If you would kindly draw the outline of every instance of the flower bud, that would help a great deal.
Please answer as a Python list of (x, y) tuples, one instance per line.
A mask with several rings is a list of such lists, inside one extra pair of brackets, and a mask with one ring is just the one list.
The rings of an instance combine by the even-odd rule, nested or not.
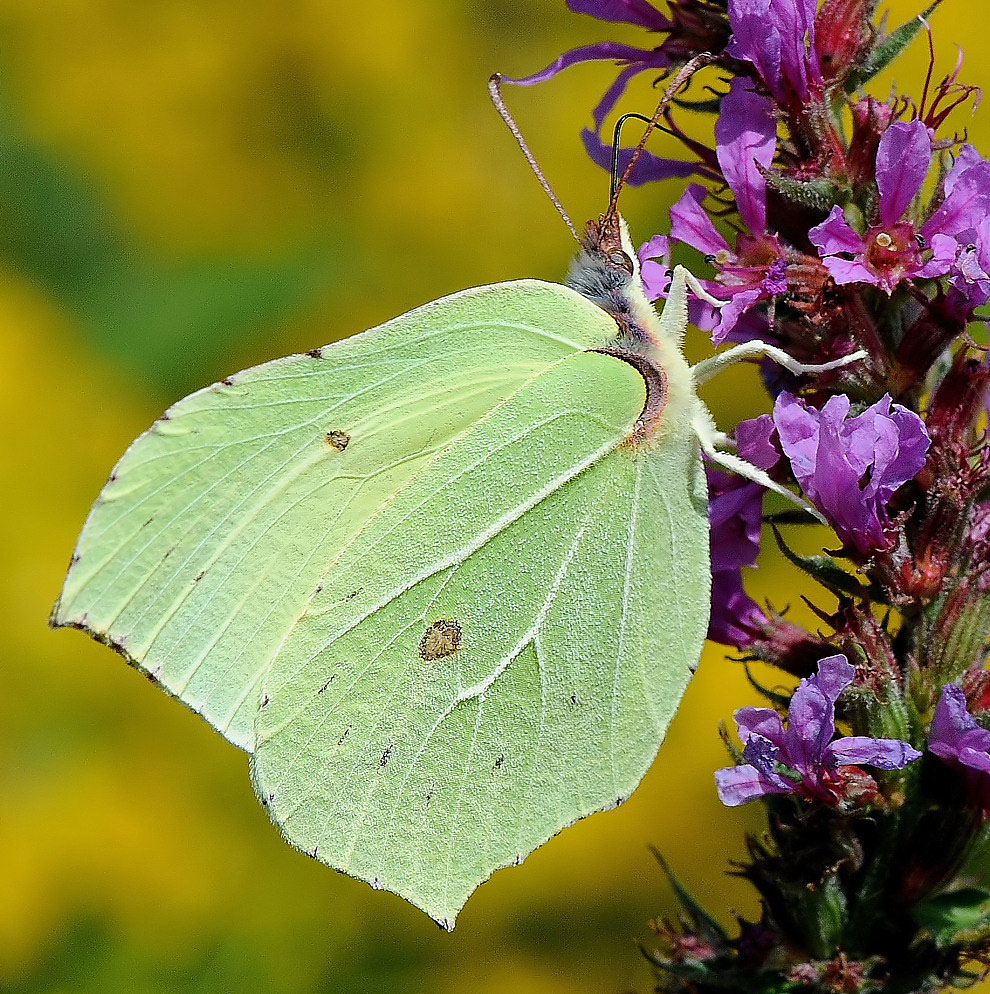
[(844, 79), (852, 66), (858, 62), (869, 44), (871, 37), (869, 26), (877, 4), (876, 0), (826, 0), (818, 12), (816, 20), (816, 42), (823, 78), (828, 82)]

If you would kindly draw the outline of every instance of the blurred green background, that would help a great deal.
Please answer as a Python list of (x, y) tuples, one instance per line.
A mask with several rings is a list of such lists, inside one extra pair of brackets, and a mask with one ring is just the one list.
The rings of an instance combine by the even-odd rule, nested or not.
[[(758, 813), (722, 809), (715, 796), (711, 772), (724, 761), (716, 723), (754, 697), (739, 666), (711, 647), (652, 773), (626, 806), (568, 829), (517, 869), (501, 871), (471, 899), (450, 936), (396, 897), (334, 873), (287, 848), (252, 795), (245, 756), (104, 649), (74, 632), (49, 633), (44, 623), (87, 509), (123, 448), (180, 394), (247, 365), (343, 337), (453, 289), (517, 276), (562, 277), (573, 246), (489, 105), (485, 83), (491, 71), (530, 72), (570, 45), (607, 36), (643, 42), (639, 31), (612, 29), (567, 13), (561, 0), (388, 0), (358, 4), (326, 0), (0, 0), (0, 400), (4, 424), (0, 572), (5, 620), (0, 638), (0, 765), (6, 792), (0, 815), (0, 990), (12, 992), (545, 992), (619, 991), (649, 985), (635, 945), (651, 916), (672, 909), (671, 894), (646, 847), (656, 843), (686, 883), (718, 913), (754, 910), (748, 889), (722, 874)], [(574, 216), (591, 216), (604, 206), (608, 180), (583, 157), (577, 133), (609, 77), (603, 67), (586, 67), (536, 90), (509, 93), (521, 124)], [(982, 0), (949, 0), (935, 20), (943, 70), (983, 14)], [(764, 410), (754, 377), (746, 370), (730, 373), (710, 395), (724, 425)], [(641, 239), (663, 228), (664, 207), (682, 191), (678, 182), (629, 193), (623, 209)], [(804, 619), (796, 578), (769, 551), (751, 586)], [(926, 54), (921, 42), (895, 72), (900, 81), (919, 81)], [(990, 84), (990, 61), (976, 48), (963, 75), (971, 82)], [(653, 107), (647, 81), (629, 94), (629, 108)], [(987, 146), (990, 116), (969, 121), (972, 137)], [(898, 1), (894, 18), (912, 15), (919, 5)]]

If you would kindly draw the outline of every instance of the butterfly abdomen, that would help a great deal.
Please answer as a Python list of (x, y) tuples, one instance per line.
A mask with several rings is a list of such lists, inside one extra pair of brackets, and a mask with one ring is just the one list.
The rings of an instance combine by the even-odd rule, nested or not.
[(669, 379), (663, 368), (649, 356), (640, 352), (624, 349), (619, 346), (595, 350), (610, 355), (630, 364), (640, 373), (646, 385), (646, 399), (642, 413), (634, 426), (633, 431), (624, 443), (629, 446), (638, 447), (656, 438), (663, 423), (662, 417), (666, 409), (669, 397)]

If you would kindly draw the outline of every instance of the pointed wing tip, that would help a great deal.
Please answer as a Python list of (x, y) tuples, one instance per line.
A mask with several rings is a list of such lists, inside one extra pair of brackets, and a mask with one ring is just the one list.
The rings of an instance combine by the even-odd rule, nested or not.
[(66, 626), (60, 616), (61, 612), (61, 599), (57, 599), (51, 609), (47, 619), (47, 626), (53, 631)]

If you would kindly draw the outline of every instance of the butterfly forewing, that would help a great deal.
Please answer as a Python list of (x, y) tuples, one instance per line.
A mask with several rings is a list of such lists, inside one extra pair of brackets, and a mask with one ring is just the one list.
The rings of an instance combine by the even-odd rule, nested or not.
[(251, 369), (180, 401), (127, 451), (90, 514), (52, 621), (82, 628), (110, 644), (242, 748), (251, 749), (261, 679), (277, 649), (340, 552), (375, 513), (460, 436), (536, 374), (569, 355), (604, 343), (616, 330), (608, 317), (570, 290), (531, 280), (455, 294), (339, 344)]

